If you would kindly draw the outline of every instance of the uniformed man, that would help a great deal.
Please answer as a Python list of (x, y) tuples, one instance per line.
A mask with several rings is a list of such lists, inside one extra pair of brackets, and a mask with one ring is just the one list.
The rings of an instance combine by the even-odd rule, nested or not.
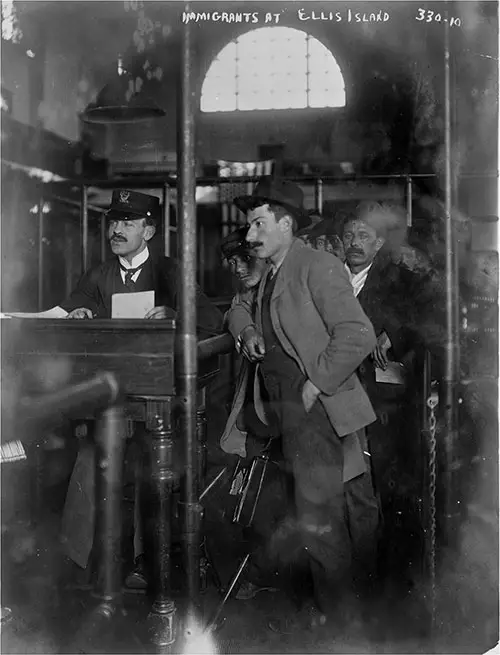
[[(145, 319), (162, 319), (174, 315), (178, 308), (179, 290), (179, 273), (176, 261), (167, 257), (153, 257), (147, 245), (155, 233), (155, 223), (160, 214), (160, 203), (156, 197), (133, 191), (120, 189), (113, 191), (111, 205), (106, 217), (108, 221), (108, 236), (114, 256), (109, 260), (87, 271), (67, 300), (43, 315), (47, 316), (78, 319), (111, 318), (112, 295), (154, 290), (155, 294), (155, 307), (145, 314)], [(95, 507), (93, 491), (94, 485), (94, 450), (90, 445), (81, 449), (71, 478), (62, 521), (63, 538), (68, 556), (82, 568), (86, 568), (93, 544)], [(217, 332), (222, 326), (223, 315), (198, 288), (197, 294), (198, 324), (204, 328)], [(136, 538), (136, 558), (142, 554), (142, 546)]]
[[(111, 205), (106, 215), (108, 223), (108, 237), (113, 257), (85, 272), (69, 297), (60, 305), (39, 313), (16, 313), (11, 316), (24, 317), (87, 319), (112, 317), (112, 295), (154, 290), (155, 294), (155, 306), (143, 316), (148, 319), (162, 319), (172, 316), (178, 307), (179, 289), (179, 273), (176, 261), (172, 258), (153, 256), (147, 245), (156, 233), (156, 223), (160, 216), (160, 206), (159, 199), (151, 195), (124, 189), (113, 190)], [(218, 330), (222, 323), (222, 314), (198, 288), (197, 294), (198, 324), (206, 329)]]

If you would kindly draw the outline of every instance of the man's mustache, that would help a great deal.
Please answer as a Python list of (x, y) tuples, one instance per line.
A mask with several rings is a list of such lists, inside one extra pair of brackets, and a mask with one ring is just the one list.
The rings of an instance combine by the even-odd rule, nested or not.
[(261, 246), (264, 245), (263, 242), (260, 242), (257, 241), (253, 242), (248, 242), (248, 247), (250, 250)]
[(112, 241), (110, 242), (126, 242), (127, 240), (127, 239), (118, 235), (113, 235), (110, 240)]
[(360, 249), (355, 248), (351, 248), (347, 250), (346, 255), (354, 254), (358, 254), (363, 255), (364, 253), (364, 251)]

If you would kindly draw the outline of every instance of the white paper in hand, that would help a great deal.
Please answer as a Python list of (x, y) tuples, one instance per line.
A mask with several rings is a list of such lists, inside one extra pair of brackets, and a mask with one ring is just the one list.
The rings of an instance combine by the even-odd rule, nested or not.
[(130, 319), (143, 319), (148, 312), (155, 307), (155, 292), (151, 290), (152, 291), (137, 292), (112, 295), (112, 318), (121, 319), (127, 318)]
[(386, 370), (385, 371), (377, 367), (376, 367), (375, 371), (376, 375), (376, 382), (381, 383), (393, 384), (400, 385), (404, 385), (404, 369), (403, 365), (397, 362), (389, 362)]

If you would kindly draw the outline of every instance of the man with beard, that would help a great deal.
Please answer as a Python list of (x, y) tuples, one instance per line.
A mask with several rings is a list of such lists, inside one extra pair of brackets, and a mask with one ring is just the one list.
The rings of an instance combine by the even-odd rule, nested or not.
[[(153, 257), (147, 245), (156, 232), (155, 224), (160, 214), (160, 203), (156, 197), (133, 191), (120, 189), (113, 191), (111, 205), (106, 217), (108, 221), (108, 236), (114, 257), (86, 272), (69, 298), (58, 307), (46, 312), (45, 316), (75, 319), (112, 318), (112, 295), (154, 290), (155, 296), (155, 307), (145, 314), (144, 319), (163, 319), (175, 316), (178, 306), (180, 282), (177, 263), (169, 257)], [(92, 548), (94, 535), (95, 505), (93, 492), (94, 484), (94, 449), (89, 442), (81, 446), (71, 478), (62, 519), (63, 540), (68, 557), (82, 568), (86, 568)], [(223, 316), (202, 292), (197, 289), (198, 326), (217, 332), (222, 328)], [(136, 512), (135, 556), (140, 586), (145, 586), (142, 542), (138, 528), (138, 513)], [(138, 497), (136, 484), (136, 507)]]
[(311, 222), (303, 207), (303, 192), (294, 183), (265, 177), (256, 186), (252, 195), (236, 198), (235, 204), (246, 216), (249, 229), (247, 237), (255, 255), (270, 262), (258, 288), (255, 321), (242, 305), (231, 308), (229, 323), (233, 337), (242, 340), (244, 354), (252, 361), (259, 363), (256, 387), (264, 386), (281, 434), (285, 464), (293, 479), (296, 533), (307, 556), (314, 587), (314, 604), (306, 604), (298, 615), (269, 623), (272, 629), (282, 632), (301, 630), (308, 626), (350, 622), (357, 610), (357, 593), (369, 586), (375, 554), (378, 511), (364, 449), (364, 428), (376, 419), (373, 409), (356, 375), (356, 370), (375, 345), (374, 329), (354, 297), (342, 261), (328, 253), (311, 250), (294, 235)]

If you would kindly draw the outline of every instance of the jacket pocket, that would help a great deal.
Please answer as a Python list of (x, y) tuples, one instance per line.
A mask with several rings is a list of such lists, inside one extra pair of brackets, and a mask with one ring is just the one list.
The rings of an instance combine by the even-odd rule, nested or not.
[(352, 375), (339, 386), (336, 392), (336, 393), (340, 393), (345, 391), (349, 391), (353, 390), (356, 386), (356, 382), (355, 378), (356, 374), (355, 373)]

